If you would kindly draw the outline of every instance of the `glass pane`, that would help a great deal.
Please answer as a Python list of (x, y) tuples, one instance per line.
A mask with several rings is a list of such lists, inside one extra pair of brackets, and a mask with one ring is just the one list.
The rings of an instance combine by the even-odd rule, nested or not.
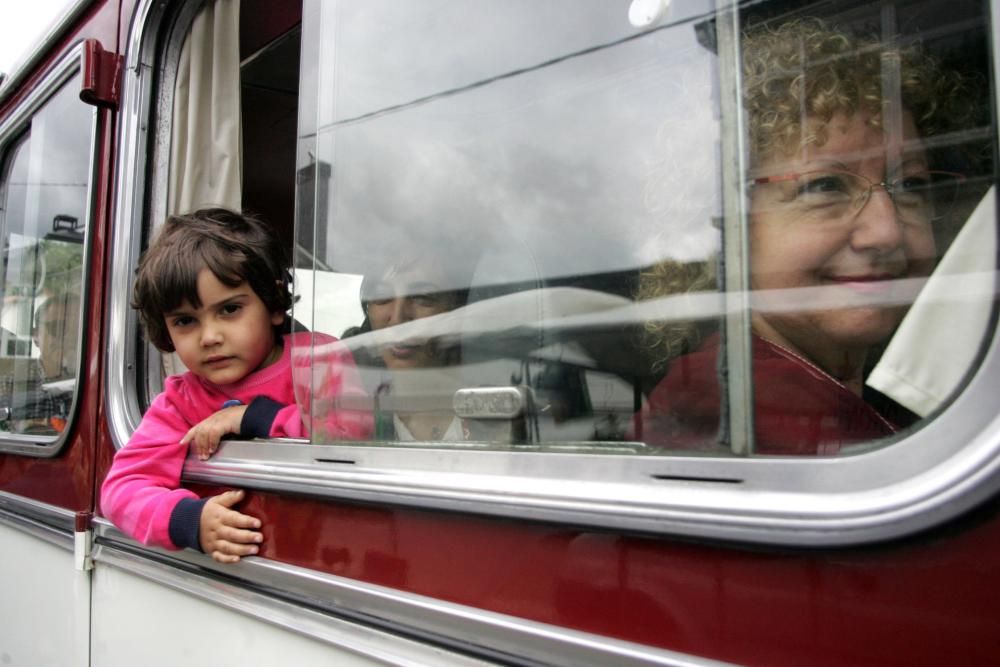
[[(307, 3), (303, 35), (298, 182), (311, 206), (299, 209), (299, 244), (312, 250), (314, 327), (343, 338), (360, 368), (367, 396), (348, 400), (322, 394), (323, 363), (313, 363), (313, 414), (360, 403), (374, 414), (377, 440), (483, 447), (531, 446), (566, 451), (729, 453), (732, 429), (750, 427), (757, 454), (835, 454), (892, 436), (942, 407), (975, 362), (990, 316), (994, 253), (978, 271), (989, 283), (973, 298), (957, 298), (946, 286), (971, 274), (963, 261), (944, 261), (976, 219), (985, 221), (971, 247), (988, 251), (992, 238), (993, 126), (986, 22), (978, 2), (841, 5), (769, 3), (740, 13), (745, 29), (733, 46), (717, 28), (713, 4), (677, 4), (647, 26), (629, 23), (630, 2), (439, 2)], [(754, 406), (730, 406), (727, 392), (733, 345), (720, 325), (728, 312), (720, 256), (748, 275), (749, 327)], [(880, 360), (925, 358), (946, 359), (953, 381), (920, 409), (878, 380), (901, 369), (878, 370)], [(919, 294), (935, 305), (967, 306), (968, 337), (957, 346), (933, 340), (925, 324), (901, 325)], [(723, 219), (723, 192), (745, 199), (746, 219)], [(733, 254), (734, 230), (750, 240), (745, 254)], [(960, 356), (945, 357), (933, 346), (958, 347)]]
[(26, 135), (9, 150), (4, 163), (2, 224), (4, 268), (2, 277), (3, 301), (0, 316), (0, 400), (7, 409), (0, 428), (11, 433), (56, 435), (65, 428), (76, 386), (80, 332), (80, 303), (83, 275), (83, 245), (88, 214), (87, 197), (90, 175), (91, 108), (79, 101), (75, 93), (80, 83), (72, 79), (33, 116)]
[[(588, 2), (317, 3), (322, 14), (316, 65), (303, 64), (303, 71), (316, 70), (318, 94), (315, 153), (300, 156), (301, 181), (325, 177), (326, 198), (317, 197), (315, 248), (317, 260), (315, 323), (336, 322), (334, 331), (354, 352), (375, 417), (378, 440), (427, 440), (495, 445), (554, 443), (625, 443), (651, 373), (638, 342), (639, 327), (612, 313), (631, 308), (640, 268), (665, 257), (688, 260), (706, 257), (718, 247), (718, 167), (715, 55), (699, 42), (694, 22), (710, 5), (691, 3), (671, 19), (677, 24), (645, 33), (628, 22), (628, 3)], [(685, 178), (676, 178), (679, 157), (685, 155)], [(632, 440), (625, 448), (640, 451), (644, 444)]]
[[(832, 455), (890, 442), (945, 405), (973, 366), (986, 336), (993, 301), (995, 257), (994, 163), (995, 128), (990, 108), (988, 25), (980, 3), (920, 3), (856, 6), (843, 2), (834, 9), (816, 4), (793, 12), (771, 6), (745, 11), (740, 48), (746, 153), (747, 256), (751, 310), (752, 409), (754, 452), (771, 455)], [(663, 337), (693, 350), (672, 358), (667, 375), (649, 396), (643, 436), (647, 442), (710, 451), (727, 446), (726, 434), (741, 425), (726, 422), (724, 394), (727, 375), (724, 335), (710, 329)], [(711, 279), (714, 267), (660, 265), (649, 278), (650, 291), (669, 295)]]

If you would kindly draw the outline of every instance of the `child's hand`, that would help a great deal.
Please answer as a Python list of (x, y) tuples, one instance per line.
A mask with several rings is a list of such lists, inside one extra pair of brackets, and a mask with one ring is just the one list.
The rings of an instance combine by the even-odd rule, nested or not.
[(219, 443), (224, 436), (231, 433), (239, 433), (242, 420), (247, 408), (245, 404), (222, 409), (194, 426), (187, 433), (181, 440), (181, 444), (190, 444), (200, 460), (206, 460), (218, 449)]
[(235, 563), (243, 556), (256, 554), (263, 537), (259, 530), (261, 523), (258, 519), (241, 513), (230, 508), (242, 500), (244, 496), (244, 490), (235, 490), (226, 492), (210, 498), (205, 504), (201, 513), (199, 537), (201, 546), (204, 552), (220, 563)]

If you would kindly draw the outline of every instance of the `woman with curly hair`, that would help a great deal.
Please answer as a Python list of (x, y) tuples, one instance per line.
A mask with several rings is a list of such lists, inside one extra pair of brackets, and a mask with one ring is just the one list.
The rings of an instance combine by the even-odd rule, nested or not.
[[(961, 177), (931, 168), (925, 139), (962, 122), (963, 81), (914, 48), (903, 49), (830, 28), (815, 18), (752, 29), (743, 37), (743, 95), (749, 134), (750, 171), (748, 175), (752, 345), (756, 452), (764, 454), (831, 454), (846, 444), (888, 436), (901, 427), (862, 397), (863, 373), (872, 351), (890, 337), (914, 295), (913, 280), (930, 274), (937, 257), (934, 228), (954, 198)], [(669, 362), (669, 373), (651, 393), (638, 436), (651, 444), (684, 449), (717, 447), (720, 421), (719, 334), (697, 341), (693, 325), (651, 322), (652, 349), (666, 357), (687, 352)], [(646, 274), (640, 297), (651, 298), (714, 286), (710, 263), (696, 275), (679, 274), (692, 268), (666, 263)], [(791, 306), (790, 295), (806, 287), (809, 306)]]

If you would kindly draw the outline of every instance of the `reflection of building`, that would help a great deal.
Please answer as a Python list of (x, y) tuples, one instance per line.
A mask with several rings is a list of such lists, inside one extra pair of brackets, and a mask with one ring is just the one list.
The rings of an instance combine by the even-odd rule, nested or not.
[(0, 429), (19, 433), (52, 434), (62, 431), (71, 408), (78, 363), (83, 227), (78, 217), (58, 213), (54, 216), (50, 231), (42, 237), (13, 233), (7, 235), (3, 259), (3, 303), (0, 312)]
[(309, 259), (325, 257), (327, 242), (327, 225), (329, 210), (329, 190), (332, 168), (328, 162), (318, 161), (301, 168), (296, 172), (297, 207), (298, 211), (297, 218), (298, 229), (297, 238), (298, 244), (295, 262), (299, 266), (299, 253), (307, 253)]
[(71, 297), (78, 300), (80, 291), (79, 277), (82, 269), (83, 225), (77, 217), (58, 213), (53, 219), (51, 230), (41, 239), (31, 236), (12, 233), (7, 236), (3, 259), (3, 306), (0, 315), (0, 357), (38, 357), (39, 350), (32, 340), (33, 327), (38, 313), (47, 299), (57, 296), (64, 301)]
[(5, 300), (0, 318), (0, 357), (30, 357), (32, 353), (32, 342), (30, 335), (32, 316), (31, 310), (32, 300), (21, 297), (11, 297)]
[(4, 249), (4, 261), (3, 304), (0, 313), (0, 357), (28, 357), (34, 354), (31, 332), (34, 315), (35, 298), (40, 289), (45, 277), (45, 261), (40, 256), (38, 244), (31, 238), (18, 234), (11, 234), (7, 237)]

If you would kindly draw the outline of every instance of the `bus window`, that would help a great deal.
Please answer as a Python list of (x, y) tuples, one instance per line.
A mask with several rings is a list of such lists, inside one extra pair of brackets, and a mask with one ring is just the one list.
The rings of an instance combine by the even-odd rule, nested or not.
[[(443, 2), (428, 6), (373, 2), (306, 4), (316, 26), (304, 37), (299, 138), (299, 245), (308, 249), (315, 277), (305, 309), (318, 321), (334, 321), (363, 371), (380, 441), (474, 447), (530, 446), (555, 451), (720, 455), (836, 455), (894, 441), (946, 405), (972, 367), (988, 332), (993, 290), (992, 119), (989, 106), (987, 33), (977, 4), (961, 2), (957, 10), (898, 3), (898, 11), (786, 9), (773, 2), (741, 14), (741, 29), (718, 25), (709, 5), (686, 4), (655, 25), (631, 25), (617, 2), (490, 7)], [(926, 325), (966, 317), (961, 341)], [(965, 284), (982, 277), (975, 297), (956, 297), (948, 285)], [(981, 252), (975, 272), (964, 258), (971, 247)], [(356, 317), (347, 327), (334, 313)]]
[[(258, 488), (518, 516), (526, 506), (540, 519), (793, 544), (881, 540), (925, 525), (920, 511), (898, 522), (891, 486), (923, 508), (914, 480), (933, 476), (948, 512), (958, 511), (945, 492), (961, 475), (952, 462), (997, 454), (979, 436), (989, 415), (975, 407), (990, 369), (996, 270), (995, 149), (989, 20), (979, 2), (811, 3), (765, 2), (730, 10), (708, 3), (676, 4), (647, 23), (623, 2), (479, 3), (307, 2), (279, 20), (249, 9), (214, 32), (229, 35), (201, 55), (240, 44), (226, 75), (241, 84), (243, 139), (190, 144), (241, 158), (241, 206), (263, 212), (292, 247), (295, 271), (294, 325), (336, 336), (352, 353), (365, 392), (332, 399), (323, 389), (329, 370), (318, 357), (296, 365), (301, 409), (307, 421), (341, 408), (373, 414), (373, 438), (341, 443), (319, 430), (300, 443), (229, 442), (209, 462), (187, 461), (187, 482), (230, 481), (231, 462), (261, 469)], [(205, 3), (181, 5), (162, 54), (151, 31), (142, 52), (162, 67), (163, 79), (139, 78), (153, 104), (135, 119), (136, 152), (126, 156), (125, 173), (156, 164), (150, 184), (126, 179), (116, 238), (114, 298), (121, 316), (142, 239), (123, 222), (138, 215), (154, 226), (167, 212), (176, 140), (199, 128), (174, 100), (183, 44)], [(110, 409), (116, 442), (124, 443), (144, 404), (130, 383), (156, 391), (163, 372), (132, 373), (134, 354), (110, 350)]]
[[(982, 93), (987, 67), (984, 31), (961, 23), (938, 30), (921, 45), (888, 15), (868, 17), (837, 14), (820, 18), (806, 12), (750, 21), (738, 45), (742, 58), (742, 106), (747, 148), (738, 189), (745, 206), (745, 216), (728, 216), (723, 226), (725, 251), (696, 266), (661, 261), (643, 274), (641, 296), (658, 301), (717, 282), (744, 311), (728, 315), (719, 327), (677, 327), (673, 319), (649, 322), (646, 330), (668, 372), (652, 391), (640, 424), (644, 442), (670, 448), (778, 455), (833, 455), (892, 441), (944, 405), (972, 365), (983, 342), (991, 312), (994, 252), (991, 138), (996, 134)], [(975, 279), (974, 272), (984, 272), (975, 293), (949, 294), (949, 286)], [(926, 323), (963, 321), (962, 339)], [(975, 270), (954, 255), (967, 255), (971, 244), (981, 252)], [(961, 60), (941, 58), (961, 43), (969, 47)], [(866, 22), (874, 17), (882, 26), (873, 32)]]
[[(356, 313), (356, 319), (332, 334), (344, 336), (362, 371), (382, 440), (479, 446), (545, 446), (630, 452), (648, 449), (632, 433), (633, 418), (658, 372), (645, 360), (637, 321), (628, 321), (641, 268), (665, 255), (691, 262), (716, 251), (720, 235), (710, 222), (719, 217), (719, 120), (716, 107), (715, 56), (701, 44), (689, 21), (710, 6), (686, 5), (677, 16), (678, 25), (643, 34), (630, 25), (617, 3), (592, 2), (574, 6), (515, 4), (489, 8), (452, 2), (408, 7), (403, 21), (392, 3), (316, 5), (312, 40), (304, 37), (301, 97), (318, 101), (300, 112), (298, 171), (318, 195), (305, 197), (317, 206), (299, 210), (299, 244), (309, 246), (317, 272), (361, 281), (354, 295), (325, 297), (317, 284), (313, 308), (318, 319), (326, 313)], [(678, 156), (695, 157), (678, 179)]]
[(0, 398), (3, 402), (0, 429), (11, 435), (44, 436), (36, 441), (44, 445), (65, 430), (71, 413), (79, 368), (79, 353), (81, 342), (81, 301), (84, 276), (84, 243), (88, 213), (88, 197), (93, 110), (78, 99), (79, 78), (72, 78), (32, 114), (18, 139), (6, 146), (2, 175), (2, 200), (3, 274), (0, 278), (4, 297), (0, 312)]

